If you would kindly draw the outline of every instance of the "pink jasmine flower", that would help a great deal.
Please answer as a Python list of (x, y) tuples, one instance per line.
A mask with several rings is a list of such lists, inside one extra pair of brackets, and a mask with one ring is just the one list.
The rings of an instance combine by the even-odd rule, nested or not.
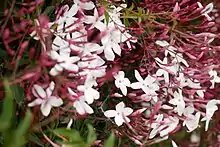
[(76, 62), (80, 60), (81, 59), (77, 56), (71, 56), (70, 58), (70, 52), (68, 50), (66, 51), (63, 50), (63, 53), (61, 49), (61, 54), (59, 54), (55, 51), (51, 51), (50, 53), (50, 57), (58, 62), (50, 71), (50, 75), (55, 76), (59, 74), (59, 73), (63, 71), (63, 69), (64, 69), (71, 72), (77, 72), (79, 68), (76, 64), (73, 64)]
[(159, 90), (159, 84), (155, 81), (157, 80), (149, 75), (144, 79), (142, 78), (137, 70), (135, 70), (135, 76), (138, 81), (139, 82), (132, 83), (131, 86), (132, 89), (142, 89), (145, 93), (146, 94), (150, 94), (148, 95), (155, 94), (157, 93), (155, 91)]
[(128, 107), (125, 107), (125, 104), (122, 102), (118, 103), (116, 106), (116, 110), (108, 110), (104, 112), (104, 115), (109, 118), (114, 117), (114, 120), (117, 125), (120, 126), (125, 122), (128, 122), (129, 124), (130, 120), (127, 116), (129, 116), (133, 111), (134, 110)]
[(80, 85), (76, 87), (78, 88), (77, 89), (82, 92), (84, 92), (84, 96), (85, 100), (88, 104), (92, 104), (94, 101), (95, 100), (99, 99), (100, 95), (98, 91), (95, 89), (90, 86), (92, 85)]
[(160, 136), (162, 137), (166, 136), (171, 132), (175, 130), (179, 123), (179, 119), (176, 117), (169, 116), (169, 117), (164, 119), (164, 125), (168, 126), (167, 127), (161, 131), (160, 132)]
[(208, 126), (211, 119), (215, 112), (216, 110), (217, 112), (218, 108), (217, 104), (220, 104), (220, 100), (217, 100), (213, 99), (209, 101), (206, 105), (206, 116), (204, 118), (203, 117), (201, 121), (206, 121), (205, 127), (205, 131), (209, 130), (208, 129)]
[[(73, 106), (80, 115), (83, 115), (87, 113), (90, 114), (94, 113), (93, 109), (85, 102), (85, 96), (80, 96), (78, 99), (73, 102)], [(68, 87), (68, 91), (71, 95), (75, 96), (79, 96), (69, 88)]]
[(115, 84), (118, 89), (119, 87), (124, 96), (128, 95), (127, 94), (127, 87), (130, 87), (130, 82), (128, 78), (125, 78), (125, 73), (123, 71), (119, 71), (118, 73), (114, 75), (115, 80)]
[(197, 2), (198, 5), (200, 9), (204, 9), (201, 11), (201, 15), (203, 15), (208, 19), (206, 20), (210, 21), (213, 19), (209, 16), (209, 12), (210, 14), (212, 12), (214, 7), (213, 3), (209, 3), (206, 7), (205, 5), (205, 9), (200, 2)]
[(186, 107), (183, 114), (185, 114), (183, 115), (187, 117), (186, 118), (183, 123), (183, 126), (187, 125), (186, 126), (188, 130), (188, 132), (192, 132), (193, 131), (198, 127), (201, 113), (199, 112), (198, 112), (194, 115), (193, 116), (194, 111), (194, 107), (192, 105), (190, 106)]
[(35, 84), (32, 89), (32, 91), (33, 95), (38, 99), (36, 99), (27, 105), (30, 107), (36, 106), (37, 105), (41, 105), (40, 110), (41, 108), (41, 111), (44, 116), (48, 116), (53, 106), (54, 107), (58, 107), (62, 105), (63, 104), (63, 100), (57, 96), (52, 96), (52, 92), (53, 92), (55, 86), (54, 82), (51, 82), (48, 88), (45, 90), (39, 85)]
[(84, 16), (84, 22), (88, 24), (92, 24), (91, 25), (89, 28), (89, 29), (93, 29), (94, 27), (101, 31), (104, 31), (105, 27), (105, 24), (101, 21), (104, 20), (105, 16), (103, 16), (105, 15), (99, 16), (97, 9), (95, 7), (94, 12), (94, 16), (87, 16), (89, 15)]
[(177, 112), (180, 117), (183, 113), (185, 108), (185, 102), (182, 94), (182, 90), (180, 89), (178, 89), (178, 93), (176, 90), (173, 95), (174, 98), (169, 101), (169, 103), (176, 106), (177, 107), (173, 110), (177, 111)]
[(209, 74), (212, 79), (210, 81), (212, 84), (210, 88), (211, 89), (213, 89), (215, 85), (215, 83), (220, 83), (220, 78), (217, 74), (217, 71), (216, 71), (212, 69), (212, 70), (209, 71)]

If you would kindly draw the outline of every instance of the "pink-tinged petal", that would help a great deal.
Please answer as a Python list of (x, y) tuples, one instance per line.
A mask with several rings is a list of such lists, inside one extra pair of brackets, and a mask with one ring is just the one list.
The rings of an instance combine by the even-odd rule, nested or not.
[(59, 56), (60, 57), (58, 53), (54, 50), (51, 50), (48, 54), (52, 60), (58, 60)]
[(114, 42), (112, 42), (112, 46), (113, 50), (117, 55), (121, 56), (121, 48), (119, 44)]
[(96, 28), (102, 32), (102, 31), (106, 30), (106, 25), (102, 22), (99, 21), (95, 23), (94, 26)]
[(126, 105), (122, 102), (121, 102), (117, 104), (116, 107), (116, 111), (119, 113), (123, 113), (125, 106)]
[(63, 100), (61, 98), (54, 96), (50, 96), (49, 99), (48, 103), (52, 106), (57, 107), (61, 106), (63, 104)]
[(94, 100), (94, 97), (91, 95), (93, 95), (92, 91), (93, 92), (92, 90), (86, 90), (84, 93), (86, 102), (89, 104), (92, 104)]
[(130, 119), (128, 117), (124, 116), (123, 115), (124, 121), (124, 122), (129, 123), (130, 121)]
[(120, 89), (124, 96), (128, 95), (127, 94), (127, 90), (126, 86), (120, 86)]
[(116, 124), (118, 125), (116, 126), (121, 126), (123, 124), (124, 120), (121, 115), (116, 115), (114, 119)]
[(77, 4), (75, 4), (73, 5), (72, 6), (69, 10), (67, 16), (71, 17), (75, 15), (76, 15), (77, 11), (78, 13), (79, 7)]
[(155, 82), (157, 80), (155, 78), (149, 75), (144, 79), (146, 80), (144, 80), (147, 85), (149, 85)]
[(142, 88), (142, 84), (139, 82), (134, 82), (136, 83), (132, 83), (131, 86), (132, 89), (138, 89)]
[(92, 24), (96, 22), (96, 18), (93, 16), (88, 16), (88, 15), (84, 17), (84, 22), (88, 24)]
[(29, 102), (28, 107), (32, 107), (38, 105), (39, 105), (45, 100), (38, 98), (36, 99), (30, 103)]
[(105, 58), (109, 61), (114, 61), (115, 56), (114, 53), (111, 48), (111, 45), (108, 44), (108, 46), (107, 44), (104, 50), (104, 52)]
[(135, 71), (135, 77), (139, 82), (143, 82), (144, 81), (142, 77), (141, 77), (139, 72), (136, 70)]
[(73, 90), (68, 87), (68, 91), (71, 95), (76, 96), (78, 95), (73, 91)]
[(81, 104), (86, 112), (86, 113), (90, 114), (94, 113), (93, 109), (86, 103), (83, 101), (82, 100)]
[(72, 57), (71, 56), (68, 60), (68, 62), (73, 63), (74, 63), (80, 60), (80, 57), (76, 56)]
[(73, 104), (73, 106), (80, 115), (84, 115), (86, 113), (83, 107), (82, 107), (80, 102), (79, 101), (75, 101)]
[(115, 110), (108, 110), (104, 112), (104, 115), (109, 118), (114, 117), (118, 114), (117, 113)]
[(44, 116), (48, 116), (49, 115), (52, 108), (53, 107), (49, 104), (45, 102), (46, 103), (42, 103), (40, 108), (42, 113)]
[(133, 111), (134, 110), (128, 107), (126, 107), (125, 109), (124, 107), (123, 114), (126, 116), (130, 116), (128, 115), (132, 114)]
[(91, 1), (87, 2), (83, 3), (85, 2), (80, 2), (80, 8), (84, 9), (85, 10), (92, 10), (95, 6), (93, 2)]
[(54, 67), (49, 71), (51, 72), (49, 72), (51, 76), (56, 76), (61, 72), (59, 71)]
[(46, 94), (43, 88), (40, 86), (36, 84), (32, 87), (35, 89), (37, 96), (38, 94), (41, 98), (45, 98), (46, 96)]
[(63, 63), (59, 64), (65, 69), (68, 71), (73, 72), (78, 72), (79, 68), (77, 65), (73, 64), (61, 64)]
[(47, 88), (46, 91), (47, 98), (48, 97), (50, 97), (51, 96), (53, 91), (51, 89)]

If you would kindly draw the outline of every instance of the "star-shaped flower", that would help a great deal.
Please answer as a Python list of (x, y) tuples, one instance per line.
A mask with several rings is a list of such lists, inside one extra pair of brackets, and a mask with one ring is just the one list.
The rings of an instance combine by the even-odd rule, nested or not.
[(115, 84), (117, 88), (121, 88), (120, 89), (124, 96), (125, 95), (126, 97), (127, 93), (127, 87), (130, 87), (130, 82), (128, 78), (125, 78), (125, 73), (123, 71), (119, 71), (118, 73), (114, 75), (115, 80)]
[(119, 126), (120, 126), (125, 122), (129, 123), (130, 121), (130, 119), (126, 116), (130, 116), (128, 115), (132, 114), (133, 111), (134, 110), (128, 107), (125, 107), (125, 104), (122, 102), (118, 103), (116, 106), (116, 110), (108, 110), (104, 112), (104, 115), (109, 118), (114, 117), (115, 123)]
[(32, 91), (33, 95), (38, 99), (36, 99), (27, 105), (30, 107), (36, 106), (37, 105), (41, 105), (40, 110), (41, 108), (41, 111), (44, 116), (48, 116), (53, 106), (54, 107), (58, 107), (62, 105), (63, 104), (63, 100), (60, 97), (56, 96), (52, 96), (52, 92), (53, 92), (55, 86), (54, 82), (51, 82), (49, 86), (46, 90), (46, 92), (40, 85), (36, 84), (33, 86)]
[(151, 94), (155, 95), (156, 93), (155, 91), (159, 90), (159, 86), (157, 82), (156, 83), (156, 79), (149, 75), (143, 80), (143, 78), (142, 78), (137, 70), (135, 70), (135, 76), (138, 81), (138, 82), (133, 83), (131, 84), (131, 88), (136, 89), (142, 89), (146, 94), (153, 95)]
[(181, 116), (183, 114), (185, 107), (185, 102), (182, 94), (182, 90), (180, 89), (178, 89), (178, 93), (176, 90), (173, 95), (174, 98), (169, 101), (169, 103), (175, 105), (176, 106), (175, 110), (176, 110), (179, 116)]
[(213, 89), (215, 85), (215, 83), (220, 83), (220, 78), (217, 74), (217, 71), (216, 71), (212, 69), (212, 70), (209, 71), (209, 74), (212, 79), (210, 81), (212, 85), (211, 85), (210, 89)]
[(68, 88), (68, 92), (72, 95), (76, 97), (77, 97), (79, 98), (78, 99), (73, 102), (73, 106), (80, 115), (83, 115), (87, 113), (90, 114), (94, 113), (93, 109), (85, 102), (85, 96), (81, 96), (79, 97), (78, 96), (72, 89)]
[(211, 119), (215, 112), (216, 110), (217, 112), (218, 108), (217, 104), (220, 104), (220, 100), (213, 99), (209, 101), (206, 106), (206, 116), (204, 118), (203, 117), (201, 121), (206, 121), (205, 127), (205, 131), (209, 130), (208, 129), (209, 123)]

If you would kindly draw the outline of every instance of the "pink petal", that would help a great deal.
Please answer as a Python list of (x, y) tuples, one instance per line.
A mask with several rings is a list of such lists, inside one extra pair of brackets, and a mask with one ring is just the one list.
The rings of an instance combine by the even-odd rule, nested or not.
[(43, 99), (38, 98), (36, 99), (30, 103), (29, 102), (28, 107), (32, 107), (38, 105), (40, 105), (43, 101)]

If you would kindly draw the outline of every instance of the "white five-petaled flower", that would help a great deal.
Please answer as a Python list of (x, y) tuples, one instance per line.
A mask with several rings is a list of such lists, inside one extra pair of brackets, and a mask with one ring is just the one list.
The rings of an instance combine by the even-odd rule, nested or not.
[(149, 75), (144, 79), (142, 78), (137, 70), (135, 70), (135, 76), (138, 81), (138, 82), (133, 83), (131, 84), (131, 88), (136, 89), (142, 89), (146, 94), (151, 95), (153, 94), (154, 96), (156, 93), (155, 91), (159, 90), (159, 88), (158, 83), (157, 83), (155, 78)]
[(92, 24), (91, 25), (89, 28), (89, 29), (93, 29), (94, 27), (101, 31), (105, 31), (102, 29), (105, 28), (105, 24), (101, 21), (104, 20), (105, 16), (104, 15), (100, 16), (99, 17), (98, 11), (95, 7), (94, 12), (94, 16), (90, 16), (88, 15), (84, 16), (85, 18), (84, 17), (84, 22), (88, 24)]
[(191, 106), (186, 107), (183, 114), (184, 114), (185, 118), (186, 117), (183, 123), (183, 126), (187, 125), (186, 126), (188, 130), (188, 132), (192, 132), (193, 131), (198, 127), (201, 113), (199, 112), (198, 112), (194, 115), (193, 116), (194, 110), (194, 109), (193, 105), (189, 105)]
[(205, 131), (209, 130), (208, 129), (208, 126), (211, 119), (215, 112), (216, 110), (217, 112), (218, 108), (217, 104), (220, 104), (220, 100), (212, 99), (214, 100), (211, 100), (207, 103), (206, 108), (206, 116), (204, 118), (203, 117), (201, 121), (206, 121), (205, 127)]
[(123, 71), (119, 71), (117, 75), (116, 73), (114, 76), (115, 80), (115, 84), (118, 89), (119, 87), (124, 96), (128, 95), (127, 94), (127, 87), (130, 87), (130, 82), (128, 78), (125, 78), (125, 73)]
[(169, 103), (174, 105), (177, 107), (173, 110), (177, 111), (177, 112), (180, 117), (183, 113), (185, 108), (185, 103), (184, 98), (182, 94), (182, 90), (180, 89), (178, 89), (178, 93), (176, 90), (173, 95), (174, 98), (169, 101)]
[(113, 25), (113, 29), (109, 27), (109, 32), (108, 30), (106, 35), (102, 37), (101, 42), (102, 43), (105, 57), (107, 60), (112, 61), (115, 59), (115, 54), (113, 53), (115, 53), (120, 56), (121, 54), (121, 48), (119, 44), (120, 43), (126, 41), (125, 36), (124, 38), (120, 30), (116, 28), (115, 28), (114, 24), (110, 23), (112, 24), (109, 24), (109, 26)]
[[(87, 113), (90, 114), (94, 113), (93, 109), (85, 102), (85, 96), (80, 96), (78, 99), (73, 102), (73, 106), (80, 115), (83, 115)], [(73, 89), (68, 88), (68, 92), (72, 95), (76, 97), (78, 97), (78, 95), (73, 91), (71, 90)]]
[(80, 92), (84, 92), (84, 93), (85, 98), (84, 96), (85, 101), (89, 104), (92, 104), (94, 101), (95, 100), (99, 99), (100, 95), (100, 93), (95, 89), (91, 87), (93, 86), (89, 85), (79, 85), (78, 87), (77, 85), (77, 90), (82, 91)]
[(33, 95), (38, 99), (36, 99), (27, 105), (30, 107), (36, 106), (37, 105), (41, 105), (40, 110), (41, 108), (41, 111), (44, 116), (48, 116), (53, 106), (54, 107), (58, 107), (62, 105), (63, 104), (63, 100), (57, 96), (52, 96), (52, 92), (53, 92), (55, 86), (54, 82), (51, 82), (48, 88), (45, 90), (39, 85), (35, 84), (32, 89), (32, 91)]
[(205, 9), (200, 2), (197, 2), (198, 5), (200, 9), (204, 9), (201, 11), (201, 15), (203, 15), (208, 19), (206, 20), (210, 21), (213, 19), (209, 16), (209, 12), (210, 14), (212, 12), (214, 7), (213, 3), (209, 3), (209, 4), (205, 6)]
[(79, 68), (78, 67), (76, 64), (73, 64), (81, 59), (77, 56), (70, 56), (70, 50), (68, 50), (68, 48), (66, 49), (60, 50), (60, 54), (59, 54), (55, 51), (53, 50), (49, 53), (50, 57), (58, 62), (50, 71), (50, 75), (55, 76), (57, 75), (65, 69), (66, 70), (72, 72), (77, 72)]
[(217, 71), (216, 71), (212, 69), (212, 70), (209, 71), (209, 74), (212, 79), (210, 81), (212, 85), (211, 85), (210, 89), (213, 89), (215, 85), (215, 83), (220, 83), (220, 78), (217, 74)]
[(118, 103), (116, 106), (116, 110), (108, 110), (104, 112), (104, 115), (109, 118), (114, 117), (115, 123), (119, 126), (121, 126), (124, 122), (129, 123), (130, 121), (130, 119), (126, 116), (129, 116), (131, 113), (132, 115), (133, 109), (129, 108), (130, 107), (125, 107), (125, 104), (122, 102)]

